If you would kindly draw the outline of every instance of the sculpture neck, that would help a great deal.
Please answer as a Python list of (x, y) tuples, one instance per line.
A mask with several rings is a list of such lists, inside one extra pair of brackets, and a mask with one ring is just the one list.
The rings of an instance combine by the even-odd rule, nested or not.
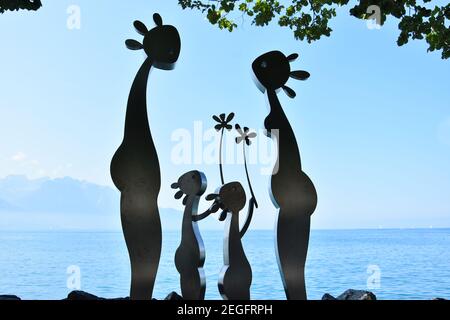
[(283, 110), (276, 91), (274, 90), (267, 90), (266, 92), (269, 105), (271, 113), (283, 115), (285, 118), (284, 112)]
[(200, 197), (191, 195), (189, 196), (188, 196), (187, 200), (183, 217), (183, 225), (189, 226), (192, 222), (193, 220), (193, 216), (196, 216), (197, 214)]
[(295, 135), (289, 121), (286, 116), (278, 98), (277, 94), (275, 90), (267, 90), (267, 96), (270, 109), (270, 113), (265, 122), (265, 128), (271, 132), (271, 136), (275, 139), (278, 146), (278, 165), (284, 164), (282, 169), (292, 167), (301, 168), (301, 162), (299, 149)]
[(143, 138), (142, 132), (148, 131), (148, 135), (150, 132), (147, 111), (147, 88), (148, 80), (153, 61), (149, 58), (147, 58), (139, 70), (135, 78), (130, 91), (126, 115), (125, 128), (125, 139), (130, 138), (139, 140)]

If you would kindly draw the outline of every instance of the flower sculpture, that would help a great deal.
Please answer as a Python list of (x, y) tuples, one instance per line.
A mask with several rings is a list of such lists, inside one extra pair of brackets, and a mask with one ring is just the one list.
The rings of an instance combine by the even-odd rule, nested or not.
[(221, 180), (222, 185), (225, 184), (223, 173), (222, 155), (223, 139), (225, 130), (231, 131), (233, 127), (230, 123), (234, 118), (235, 114), (231, 113), (227, 116), (223, 113), (218, 116), (214, 115), (213, 118), (218, 124), (215, 127), (216, 131), (221, 132), (220, 140), (219, 159), (219, 164)]
[(247, 180), (248, 184), (251, 194), (252, 198), (251, 201), (254, 201), (254, 204), (257, 209), (259, 207), (258, 206), (253, 190), (251, 183), (247, 165), (246, 146), (250, 146), (252, 143), (251, 139), (256, 138), (257, 134), (249, 131), (251, 130), (247, 127), (241, 128), (240, 124), (235, 124), (235, 128), (239, 135), (236, 139), (236, 143), (238, 144), (243, 143), (243, 149), (244, 163)]

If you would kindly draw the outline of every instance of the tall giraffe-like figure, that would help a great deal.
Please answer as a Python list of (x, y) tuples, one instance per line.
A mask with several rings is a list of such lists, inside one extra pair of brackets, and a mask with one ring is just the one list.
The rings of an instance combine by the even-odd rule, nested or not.
[(153, 289), (160, 259), (162, 240), (162, 234), (161, 225), (157, 202), (161, 183), (159, 162), (149, 125), (147, 113), (147, 99), (146, 95), (148, 78), (152, 67), (165, 70), (173, 69), (178, 59), (181, 47), (180, 35), (175, 27), (163, 24), (160, 14), (154, 14), (153, 18), (157, 26), (149, 31), (141, 21), (135, 21), (134, 25), (138, 33), (144, 36), (143, 45), (135, 40), (127, 40), (126, 44), (129, 49), (134, 50), (144, 49), (147, 57), (137, 74), (130, 91), (126, 114), (124, 138), (122, 143), (116, 152), (111, 163), (111, 175), (114, 183), (121, 193), (121, 217), (123, 232), (129, 253), (131, 265), (131, 283), (130, 298), (137, 300), (148, 300), (152, 298)]
[(252, 65), (257, 86), (267, 95), (270, 111), (264, 123), (268, 137), (274, 138), (278, 148), (278, 156), (271, 180), (271, 195), (274, 205), (279, 209), (276, 230), (276, 246), (278, 263), (287, 299), (292, 300), (307, 300), (304, 271), (307, 255), (310, 231), (310, 218), (317, 206), (317, 195), (314, 185), (306, 174), (302, 171), (301, 160), (298, 145), (294, 133), (278, 99), (277, 92), (282, 88), (290, 98), (295, 98), (295, 92), (285, 85), (290, 77), (299, 80), (307, 80), (310, 74), (305, 71), (291, 71), (290, 62), (294, 61), (299, 55), (293, 54), (287, 57), (279, 51), (273, 51), (265, 54), (256, 59)]

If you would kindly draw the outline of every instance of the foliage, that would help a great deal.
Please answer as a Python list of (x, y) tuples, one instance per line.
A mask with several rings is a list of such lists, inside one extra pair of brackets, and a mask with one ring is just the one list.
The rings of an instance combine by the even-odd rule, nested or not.
[[(296, 40), (305, 40), (309, 43), (318, 40), (323, 36), (330, 36), (332, 30), (329, 24), (331, 19), (336, 16), (336, 8), (349, 5), (350, 0), (289, 0), (283, 1), (267, 0), (178, 0), (179, 5), (184, 9), (192, 9), (201, 11), (206, 17), (210, 23), (231, 32), (238, 27), (237, 20), (249, 17), (255, 26), (266, 26), (277, 20), (279, 26), (291, 29)], [(389, 16), (396, 18), (400, 20), (398, 27), (400, 32), (397, 42), (399, 46), (406, 44), (411, 39), (425, 40), (428, 44), (428, 51), (441, 51), (442, 59), (450, 58), (450, 4), (442, 5), (433, 5), (431, 0), (359, 0), (350, 10), (350, 15), (360, 19), (369, 19), (374, 13), (371, 6), (379, 6), (381, 15), (379, 21), (382, 26)], [(232, 12), (240, 13), (237, 17), (229, 17)]]

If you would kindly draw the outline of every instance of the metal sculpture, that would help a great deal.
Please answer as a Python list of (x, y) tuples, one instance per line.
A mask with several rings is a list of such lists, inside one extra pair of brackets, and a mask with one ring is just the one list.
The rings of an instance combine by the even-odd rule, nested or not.
[(172, 189), (180, 189), (175, 195), (175, 199), (181, 199), (184, 195), (183, 202), (185, 209), (182, 224), (182, 231), (181, 242), (176, 252), (175, 259), (175, 264), (180, 276), (180, 283), (182, 295), (185, 300), (203, 300), (205, 295), (206, 283), (206, 278), (203, 268), (205, 260), (205, 250), (204, 246), (197, 223), (198, 220), (193, 219), (197, 214), (200, 197), (203, 195), (207, 187), (207, 181), (205, 176), (202, 172), (196, 171), (192, 171), (185, 174), (179, 178), (178, 182), (172, 184)]
[(305, 71), (291, 71), (290, 63), (298, 59), (298, 54), (293, 54), (287, 57), (279, 51), (271, 51), (257, 58), (253, 63), (252, 67), (258, 88), (267, 95), (270, 108), (270, 112), (264, 123), (267, 135), (276, 141), (278, 148), (278, 159), (271, 180), (271, 195), (273, 203), (279, 210), (276, 231), (276, 244), (278, 263), (286, 294), (288, 300), (303, 300), (307, 298), (306, 292), (304, 270), (308, 248), (310, 229), (310, 218), (317, 205), (317, 193), (311, 180), (302, 170), (300, 155), (298, 145), (294, 133), (278, 99), (277, 92), (282, 88), (291, 99), (297, 96), (292, 89), (285, 85), (290, 77), (299, 80), (305, 80), (309, 78), (309, 73)]
[(111, 175), (114, 183), (121, 193), (121, 216), (123, 232), (129, 253), (131, 265), (131, 284), (130, 295), (131, 299), (145, 300), (152, 298), (153, 289), (160, 259), (162, 240), (161, 224), (158, 209), (157, 200), (161, 183), (159, 161), (148, 122), (146, 97), (148, 77), (152, 67), (164, 70), (172, 70), (180, 54), (181, 44), (179, 33), (175, 27), (163, 24), (160, 14), (154, 14), (153, 19), (157, 26), (149, 31), (141, 21), (135, 21), (134, 25), (138, 33), (145, 37), (142, 44), (135, 40), (126, 40), (126, 46), (131, 50), (144, 50), (147, 57), (137, 74), (130, 91), (126, 115), (124, 136), (123, 141), (113, 157), (111, 164)]
[(228, 116), (224, 113), (218, 116), (214, 115), (213, 118), (218, 124), (216, 125), (215, 126), (216, 131), (221, 132), (220, 136), (219, 157), (219, 164), (220, 176), (222, 185), (225, 184), (224, 176), (223, 174), (222, 153), (223, 145), (223, 141), (225, 130), (231, 131), (233, 127), (230, 123), (234, 118), (236, 114), (232, 113), (231, 112)]
[(251, 195), (251, 201), (253, 201), (256, 208), (258, 208), (258, 204), (255, 197), (248, 170), (246, 150), (246, 146), (250, 146), (252, 143), (251, 139), (256, 138), (257, 134), (249, 131), (251, 130), (247, 127), (241, 128), (240, 124), (236, 124), (235, 127), (239, 135), (235, 140), (238, 145), (242, 142), (243, 148), (244, 167), (245, 169), (246, 177), (248, 185)]
[(240, 211), (246, 206), (246, 197), (245, 192), (242, 186), (239, 182), (234, 182), (223, 185), (220, 189), (216, 197), (217, 201), (220, 205), (221, 209), (228, 214), (226, 221), (224, 244), (224, 264), (219, 277), (218, 287), (221, 295), (225, 300), (250, 300), (250, 288), (252, 280), (252, 270), (244, 251), (241, 239), (247, 229), (250, 222), (248, 218), (243, 229), (244, 233), (240, 230), (239, 219)]
[(192, 171), (183, 175), (176, 183), (172, 184), (172, 189), (180, 189), (175, 195), (176, 200), (185, 196), (182, 203), (186, 206), (182, 226), (182, 239), (175, 257), (175, 263), (180, 275), (180, 280), (183, 298), (190, 300), (198, 300), (203, 299), (206, 285), (203, 270), (205, 255), (203, 244), (197, 223), (214, 213), (222, 209), (219, 220), (226, 221), (224, 248), (224, 264), (219, 281), (219, 291), (224, 299), (241, 300), (250, 300), (250, 289), (252, 278), (252, 272), (242, 246), (241, 239), (249, 228), (253, 215), (254, 207), (257, 206), (248, 172), (245, 147), (251, 145), (250, 139), (256, 137), (255, 133), (250, 133), (248, 128), (241, 129), (237, 124), (236, 128), (240, 135), (236, 140), (238, 144), (245, 140), (243, 148), (246, 176), (252, 196), (249, 202), (247, 217), (241, 231), (239, 227), (239, 213), (245, 207), (246, 197), (244, 190), (239, 182), (224, 184), (222, 160), (222, 151), (224, 134), (225, 130), (230, 131), (233, 127), (230, 123), (234, 117), (234, 112), (228, 115), (224, 114), (212, 117), (218, 123), (214, 128), (221, 133), (220, 144), (219, 167), (221, 180), (223, 184), (217, 193), (210, 194), (206, 197), (206, 201), (214, 201), (210, 207), (203, 213), (197, 214), (199, 201), (207, 186), (207, 181), (202, 172)]

